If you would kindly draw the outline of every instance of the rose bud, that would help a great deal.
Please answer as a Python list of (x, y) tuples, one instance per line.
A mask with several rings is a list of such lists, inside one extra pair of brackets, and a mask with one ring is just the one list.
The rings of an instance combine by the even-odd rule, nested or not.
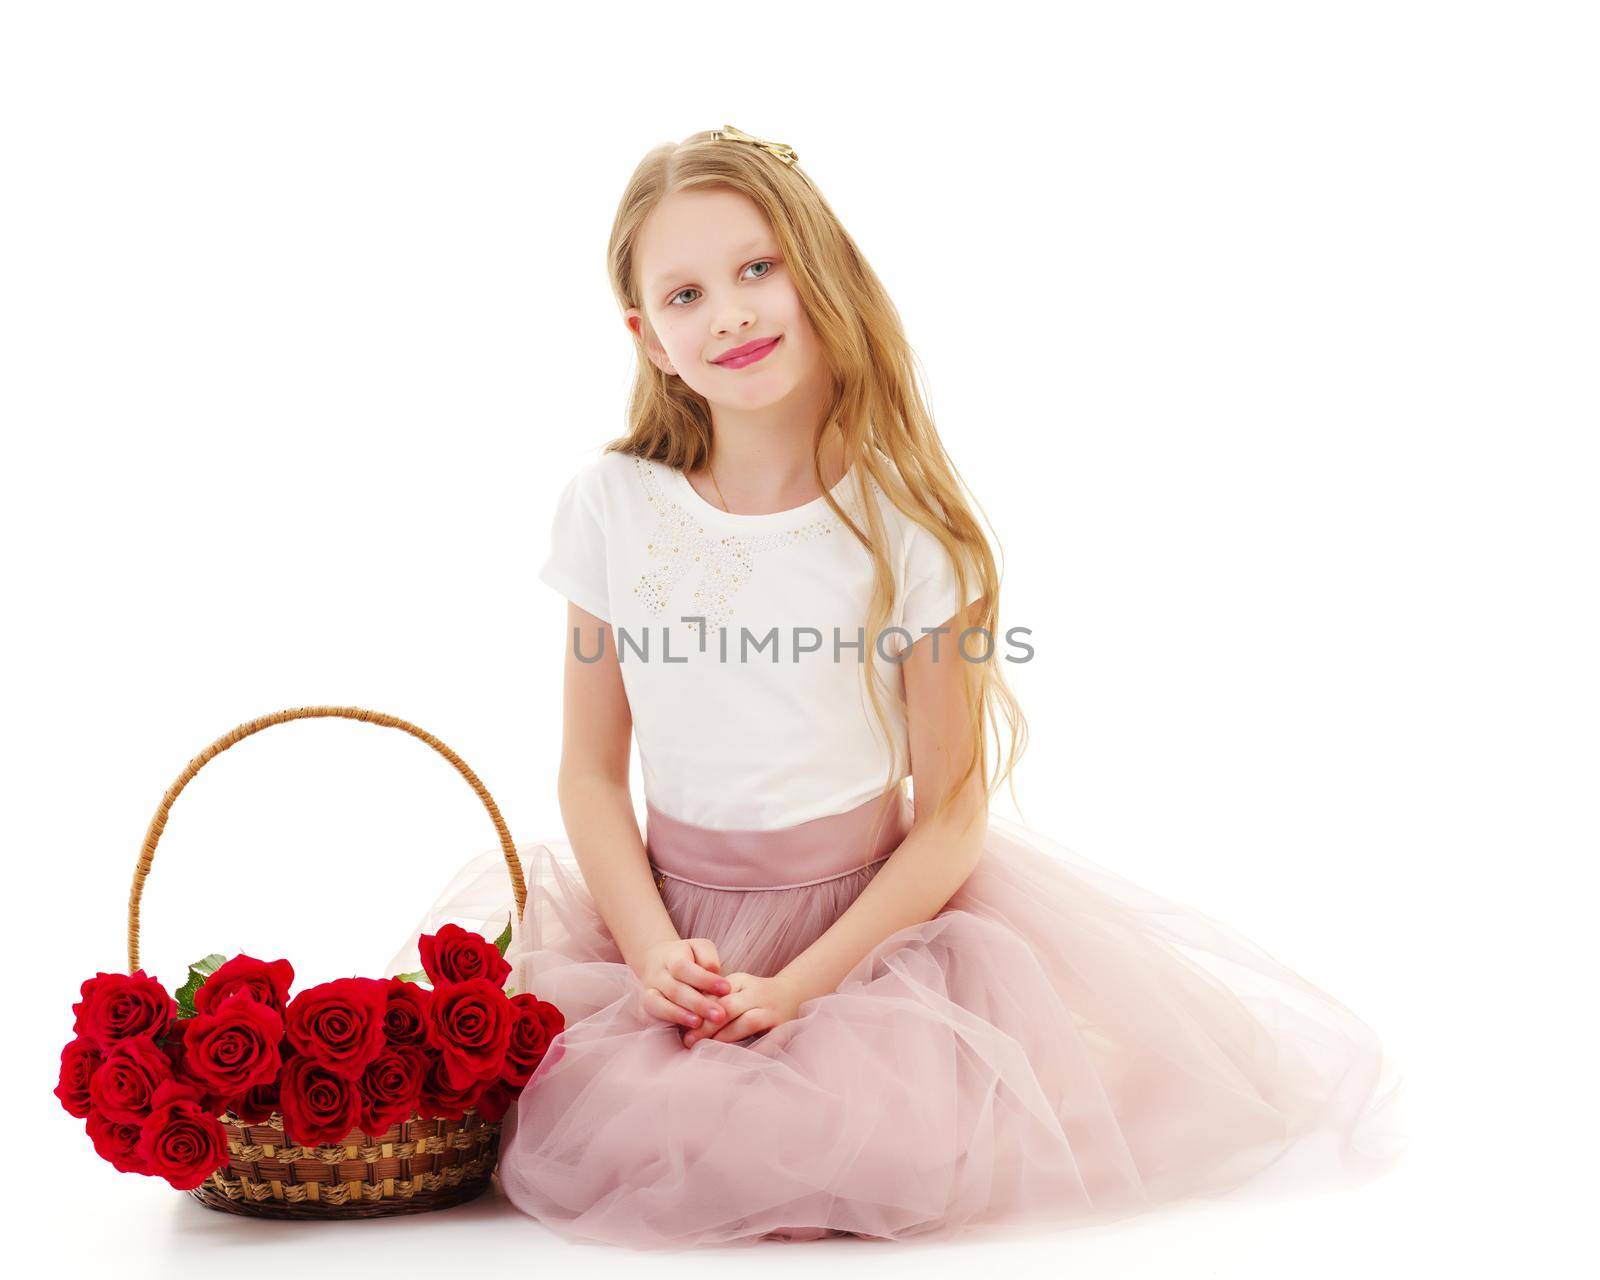
[(150, 1171), (137, 1152), (143, 1131), (140, 1123), (125, 1123), (110, 1120), (102, 1114), (91, 1110), (86, 1121), (87, 1132), (97, 1153), (119, 1171), (149, 1175)]
[(502, 988), (485, 979), (474, 979), (449, 985), (435, 991), (431, 1009), (433, 1039), (452, 1085), (459, 1088), (473, 1081), (491, 1081), (501, 1073), (512, 1030), (512, 1007)]
[(358, 1083), (361, 1102), (359, 1126), (375, 1142), (393, 1125), (409, 1120), (415, 1112), (427, 1064), (422, 1054), (415, 1050), (387, 1048), (366, 1067)]
[(388, 982), (353, 977), (338, 979), (306, 989), (292, 999), (285, 1014), (286, 1037), (297, 1053), (353, 1080), (384, 1047), (384, 1018), (387, 1005)]
[(551, 1037), (548, 1016), (542, 1009), (554, 1009), (531, 993), (523, 993), (510, 998), (513, 1016), (511, 1033), (502, 1070), (502, 1079), (518, 1088), (525, 1085), (544, 1056)]
[(277, 1080), (256, 1086), (244, 1094), (231, 1100), (226, 1108), (243, 1124), (252, 1125), (265, 1123), (279, 1108), (279, 1096)]
[(424, 1076), (418, 1107), (419, 1113), (425, 1117), (452, 1120), (460, 1119), (468, 1109), (474, 1106), (490, 1083), (485, 1081), (471, 1081), (461, 1088), (452, 1083), (441, 1059), (437, 1058), (431, 1061)]
[(384, 1033), (386, 1041), (392, 1046), (420, 1049), (429, 1044), (430, 1026), (430, 1009), (433, 997), (431, 990), (416, 983), (394, 978), (389, 981), (384, 1020)]
[(213, 1093), (229, 1098), (276, 1079), (281, 1062), (280, 1045), (285, 1033), (281, 1014), (255, 998), (249, 989), (242, 987), (214, 1007), (215, 1012), (200, 1013), (189, 1022), (184, 1035), (183, 1071)]
[(281, 1014), (289, 1002), (289, 990), (293, 980), (293, 969), (288, 961), (281, 959), (265, 962), (241, 953), (229, 960), (207, 977), (195, 993), (194, 1006), (197, 1013), (210, 1013), (229, 996), (239, 991), (246, 991), (263, 1004)]
[(285, 1066), (279, 1082), (279, 1105), (286, 1134), (292, 1141), (303, 1146), (339, 1143), (356, 1127), (359, 1119), (360, 1098), (356, 1081), (333, 1071), (311, 1058), (294, 1056)]
[(149, 1114), (159, 1087), (174, 1078), (170, 1060), (148, 1035), (117, 1041), (89, 1082), (90, 1107), (109, 1120), (126, 1124), (138, 1124)]
[(86, 1119), (90, 1110), (89, 1084), (92, 1077), (103, 1061), (103, 1055), (90, 1039), (80, 1036), (64, 1046), (61, 1054), (59, 1080), (54, 1092), (67, 1112), (77, 1118)]
[(141, 969), (132, 974), (101, 973), (81, 984), (81, 1000), (72, 1006), (75, 1016), (74, 1033), (88, 1039), (107, 1052), (117, 1041), (148, 1034), (158, 1038), (164, 1034), (177, 1012), (176, 1002), (160, 983)]
[(491, 1123), (500, 1121), (515, 1100), (519, 1089), (502, 1079), (491, 1084), (478, 1099), (476, 1105), (478, 1111), (484, 1120)]
[(423, 969), (436, 989), (450, 984), (478, 979), (489, 981), (502, 988), (511, 972), (511, 967), (494, 944), (481, 936), (448, 922), (435, 934), (422, 936), (419, 940), (419, 948)]
[(202, 1108), (197, 1090), (176, 1081), (166, 1081), (157, 1092), (152, 1110), (144, 1122), (137, 1154), (152, 1175), (163, 1177), (177, 1190), (189, 1190), (198, 1186), (228, 1161), (227, 1135), (219, 1121)]

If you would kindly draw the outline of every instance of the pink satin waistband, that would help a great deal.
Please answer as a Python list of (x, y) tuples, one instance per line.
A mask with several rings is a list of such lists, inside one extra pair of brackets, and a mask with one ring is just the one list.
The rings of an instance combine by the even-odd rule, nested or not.
[[(646, 801), (647, 821), (646, 848), (654, 871), (707, 888), (747, 890), (801, 887), (837, 878), (887, 858), (904, 839), (912, 824), (913, 806), (902, 785), (855, 808), (775, 830), (720, 830), (689, 824), (667, 816)], [(863, 856), (881, 806), (890, 806), (872, 850)]]

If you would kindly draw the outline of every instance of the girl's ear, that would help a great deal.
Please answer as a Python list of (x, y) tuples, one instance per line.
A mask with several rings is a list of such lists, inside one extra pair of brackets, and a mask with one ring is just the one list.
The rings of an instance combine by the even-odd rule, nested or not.
[(624, 313), (624, 322), (630, 333), (638, 339), (644, 347), (647, 356), (663, 373), (674, 377), (676, 373), (667, 354), (659, 344), (642, 312), (637, 308), (628, 308)]

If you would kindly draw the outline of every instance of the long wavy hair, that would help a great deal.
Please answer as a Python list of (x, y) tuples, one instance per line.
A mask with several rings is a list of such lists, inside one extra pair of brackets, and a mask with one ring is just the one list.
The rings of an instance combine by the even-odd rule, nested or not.
[[(815, 477), (828, 505), (865, 548), (874, 565), (874, 585), (867, 616), (864, 666), (868, 697), (892, 758), (885, 791), (896, 783), (890, 726), (877, 674), (875, 639), (887, 624), (896, 591), (881, 510), (869, 497), (868, 481), (875, 482), (893, 505), (933, 536), (952, 558), (959, 585), (958, 605), (977, 581), (984, 588), (967, 625), (982, 628), (986, 659), (963, 659), (967, 740), (949, 747), (948, 758), (967, 763), (935, 809), (937, 816), (978, 773), (986, 802), (1010, 775), (1026, 744), (1027, 722), (995, 659), (1000, 578), (995, 559), (940, 440), (919, 384), (916, 360), (887, 291), (818, 189), (800, 169), (747, 142), (715, 138), (711, 130), (653, 148), (634, 170), (617, 209), (608, 247), (608, 271), (621, 308), (643, 308), (635, 272), (635, 244), (642, 225), (655, 206), (670, 193), (709, 187), (729, 188), (747, 196), (764, 212), (831, 369), (833, 394), (812, 446)], [(706, 400), (677, 377), (664, 373), (649, 359), (642, 338), (636, 334), (637, 365), (627, 412), (628, 432), (604, 446), (690, 472), (707, 463), (713, 448), (712, 414)], [(845, 468), (853, 468), (855, 499), (868, 527), (858, 527), (824, 485), (819, 454), (830, 425), (842, 436)], [(998, 750), (1002, 722), (1009, 734), (1008, 751)], [(899, 681), (893, 691), (904, 708)], [(997, 769), (989, 767), (993, 745)]]

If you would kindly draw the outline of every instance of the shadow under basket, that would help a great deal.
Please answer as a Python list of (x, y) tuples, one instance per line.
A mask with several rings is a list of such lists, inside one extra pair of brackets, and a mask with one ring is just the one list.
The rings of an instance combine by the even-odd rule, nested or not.
[[(424, 1212), (469, 1201), (489, 1187), (498, 1156), (501, 1127), (470, 1108), (459, 1120), (413, 1117), (376, 1137), (354, 1128), (340, 1144), (303, 1147), (289, 1142), (277, 1112), (263, 1124), (244, 1125), (232, 1111), (220, 1115), (229, 1150), (228, 1162), (188, 1193), (213, 1209), (262, 1218), (365, 1218)], [(128, 913), (128, 972), (140, 970), (139, 922), (142, 891), (173, 802), (208, 760), (242, 740), (270, 726), (304, 718), (339, 717), (399, 729), (421, 740), (447, 759), (473, 788), (493, 822), (507, 866), (517, 915), (521, 916), (527, 896), (522, 870), (512, 838), (493, 798), (469, 767), (446, 745), (412, 723), (360, 707), (312, 706), (282, 710), (235, 727), (191, 760), (167, 792), (149, 826), (133, 880)]]
[(501, 1124), (485, 1121), (474, 1110), (458, 1120), (414, 1119), (395, 1126), (375, 1140), (355, 1129), (343, 1145), (303, 1147), (287, 1143), (280, 1116), (275, 1114), (264, 1124), (244, 1125), (229, 1112), (220, 1118), (228, 1137), (229, 1163), (188, 1193), (213, 1209), (259, 1217), (344, 1219), (424, 1212), (466, 1202), (488, 1188), (498, 1155)]

